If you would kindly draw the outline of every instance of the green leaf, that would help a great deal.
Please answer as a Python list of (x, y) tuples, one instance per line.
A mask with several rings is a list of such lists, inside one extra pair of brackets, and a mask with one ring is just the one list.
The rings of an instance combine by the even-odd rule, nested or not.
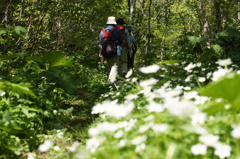
[(13, 83), (6, 81), (2, 82), (0, 82), (0, 88), (4, 90), (6, 89), (11, 90), (11, 91), (16, 93), (20, 95), (23, 95), (24, 94), (32, 96), (32, 97), (36, 97), (34, 93), (29, 89), (30, 86), (26, 84), (19, 84)]
[(72, 58), (67, 58), (62, 56), (62, 52), (60, 51), (54, 51), (52, 52), (47, 52), (45, 55), (45, 61), (50, 63), (50, 67), (64, 66), (69, 67), (73, 67), (72, 60)]
[(44, 62), (44, 58), (39, 56), (31, 56), (26, 58), (37, 62), (42, 62), (40, 63)]
[(195, 47), (196, 44), (199, 43), (203, 42), (207, 40), (208, 39), (204, 38), (193, 36), (189, 36), (188, 39), (191, 44)]
[(164, 61), (157, 63), (160, 65), (167, 64), (174, 65), (175, 63), (179, 63), (181, 61), (177, 60), (164, 60)]
[(55, 68), (57, 67), (53, 68), (49, 69), (49, 70), (45, 75), (47, 79), (48, 80), (52, 82), (56, 83), (56, 86), (61, 88), (65, 90), (70, 93), (76, 91), (78, 85), (78, 81), (77, 80), (72, 74), (65, 70), (61, 70), (60, 68)]
[(220, 55), (222, 51), (222, 47), (219, 45), (213, 45), (212, 47), (215, 53), (219, 55)]
[(22, 112), (28, 117), (26, 118), (30, 118), (36, 116), (36, 113), (29, 113), (29, 110), (24, 108), (22, 108)]
[(224, 106), (228, 103), (224, 102), (220, 102), (213, 101), (209, 102), (205, 104), (204, 105), (202, 109), (202, 111), (207, 113), (211, 115), (216, 114), (218, 112), (220, 112), (226, 110)]
[(65, 110), (66, 109), (59, 109), (59, 112), (61, 112), (65, 114), (66, 115), (68, 115), (75, 109), (72, 107), (69, 108)]
[(215, 99), (220, 98), (224, 99), (234, 107), (240, 108), (240, 74), (234, 73), (230, 73), (225, 76), (217, 81), (213, 82), (205, 87), (204, 87), (199, 90), (199, 94), (205, 96), (211, 97)]
[(0, 35), (5, 34), (8, 32), (5, 30), (0, 30)]
[(28, 32), (27, 31), (24, 27), (20, 26), (16, 26), (14, 29), (15, 32), (19, 35), (24, 35)]
[(228, 28), (223, 31), (224, 32), (219, 33), (219, 36), (222, 37), (233, 37), (240, 36), (240, 32), (237, 30), (233, 28)]
[(29, 54), (27, 53), (15, 53), (17, 54), (7, 55), (0, 55), (0, 58), (5, 59), (10, 59), (17, 58), (22, 56), (26, 56)]

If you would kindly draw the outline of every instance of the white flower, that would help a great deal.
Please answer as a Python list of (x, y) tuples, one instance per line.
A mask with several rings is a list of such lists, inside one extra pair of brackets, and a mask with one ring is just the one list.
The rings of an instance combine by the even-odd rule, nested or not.
[(36, 156), (36, 154), (34, 153), (28, 153), (27, 155), (27, 159), (34, 159)]
[(192, 77), (193, 77), (193, 75), (189, 75), (185, 80), (185, 82), (190, 82)]
[(152, 126), (152, 130), (157, 133), (161, 133), (166, 131), (168, 127), (168, 125), (166, 124), (155, 124)]
[(223, 159), (230, 156), (231, 154), (231, 147), (230, 146), (219, 142), (220, 143), (216, 144), (214, 154), (220, 158), (221, 159)]
[(132, 78), (132, 80), (131, 80), (133, 83), (137, 81), (137, 78)]
[(6, 93), (7, 92), (2, 92), (1, 91), (0, 96), (4, 96)]
[(197, 112), (195, 113), (190, 116), (192, 120), (192, 125), (200, 124), (200, 125), (204, 124), (207, 116), (206, 113)]
[(187, 91), (187, 90), (191, 90), (191, 87), (184, 87), (183, 89)]
[(185, 67), (184, 70), (186, 70), (188, 72), (192, 72), (192, 69), (196, 67), (198, 65), (191, 63), (189, 64), (187, 64), (189, 65)]
[(59, 112), (57, 110), (53, 110), (53, 112), (55, 115)]
[(52, 148), (56, 151), (59, 151), (60, 149), (60, 147), (59, 146), (55, 146)]
[(232, 62), (230, 58), (226, 59), (222, 59), (224, 60), (220, 59), (216, 62), (216, 63), (220, 65), (221, 66), (226, 66), (232, 64)]
[(139, 131), (141, 133), (143, 133), (149, 130), (152, 125), (152, 123), (147, 123), (149, 124), (142, 125), (140, 126)]
[(75, 152), (80, 143), (78, 142), (80, 141), (74, 141), (71, 147), (67, 147), (67, 150), (68, 148), (71, 152)]
[(131, 142), (133, 145), (138, 145), (144, 142), (147, 138), (146, 136), (139, 136), (135, 137), (132, 141), (131, 139)]
[(207, 73), (207, 76), (206, 76), (208, 80), (212, 75), (212, 72)]
[(92, 112), (90, 113), (95, 114), (99, 114), (104, 112), (104, 108), (103, 104), (97, 103), (99, 104), (95, 105), (92, 109)]
[(142, 153), (146, 148), (146, 144), (144, 143), (141, 144), (136, 146), (135, 151), (136, 152)]
[(213, 73), (213, 75), (212, 80), (215, 81), (216, 81), (227, 74), (227, 73), (231, 72), (231, 70), (220, 68), (218, 70)]
[(193, 145), (191, 148), (191, 152), (195, 155), (205, 155), (207, 152), (207, 146), (202, 144), (196, 144), (198, 145)]
[(127, 115), (133, 110), (135, 106), (134, 103), (130, 102), (122, 104), (120, 104), (110, 105), (112, 106), (108, 105), (109, 106), (105, 107), (105, 111), (106, 115), (107, 115), (117, 118), (125, 117)]
[(200, 126), (196, 126), (193, 128), (195, 133), (201, 135), (207, 134), (208, 132), (206, 129), (206, 128)]
[(115, 101), (105, 101), (101, 104), (97, 104), (97, 105), (93, 107), (92, 114), (104, 113), (109, 116), (117, 118), (125, 117), (127, 115), (132, 111), (135, 106), (133, 102), (128, 102), (123, 104), (119, 104)]
[(109, 83), (114, 83), (116, 79), (118, 73), (117, 69), (118, 69), (116, 64), (115, 64), (111, 67), (110, 74), (111, 76), (109, 78)]
[(206, 146), (215, 147), (215, 146), (218, 142), (219, 138), (219, 136), (210, 134), (205, 134), (207, 135), (203, 135), (199, 137), (199, 140), (205, 144)]
[(95, 152), (98, 147), (99, 147), (101, 143), (99, 139), (95, 137), (88, 139), (86, 143), (86, 146), (91, 152)]
[(125, 124), (124, 125), (125, 131), (129, 131), (134, 127), (136, 122), (137, 122), (137, 119), (130, 119), (130, 121), (128, 122), (124, 122)]
[(89, 135), (94, 136), (95, 136), (101, 133), (108, 132), (113, 132), (119, 129), (120, 127), (119, 125), (121, 124), (110, 123), (106, 121), (102, 123), (99, 123), (95, 126), (97, 127), (93, 127), (88, 130)]
[(198, 92), (194, 91), (190, 91), (192, 92), (185, 92), (184, 95), (185, 99), (192, 99), (196, 97), (197, 95), (198, 97)]
[(125, 77), (128, 78), (130, 78), (133, 73), (133, 69), (130, 69), (127, 73)]
[(159, 112), (157, 113), (162, 112), (163, 112), (165, 108), (162, 104), (154, 102), (155, 101), (153, 101), (149, 102), (149, 103), (146, 107), (146, 109), (150, 112)]
[(153, 78), (151, 78), (147, 80), (140, 81), (139, 85), (142, 87), (147, 87), (155, 84), (159, 81)]
[(114, 138), (121, 138), (124, 134), (125, 133), (121, 130), (117, 131), (114, 135)]
[(63, 138), (64, 132), (60, 131), (57, 133), (57, 137), (59, 138)]
[(206, 80), (206, 78), (204, 77), (199, 77), (198, 80), (200, 82), (205, 82)]
[(156, 64), (152, 65), (146, 67), (143, 67), (139, 68), (140, 72), (147, 74), (150, 73), (156, 73), (160, 68), (160, 66)]
[(235, 138), (240, 139), (240, 124), (236, 125), (232, 125), (233, 129), (231, 132), (231, 135)]
[(121, 140), (120, 141), (118, 145), (121, 147), (124, 147), (126, 145), (127, 141), (128, 140), (123, 139)]
[(45, 142), (39, 146), (38, 150), (41, 152), (47, 152), (53, 145), (54, 144), (53, 141), (49, 140), (45, 140)]
[(138, 95), (136, 94), (130, 94), (124, 97), (124, 98), (129, 101), (133, 101), (131, 100), (138, 98)]
[(166, 101), (165, 103), (165, 107), (167, 108), (170, 113), (181, 118), (188, 117), (194, 113), (194, 112), (198, 111), (198, 109), (194, 104), (192, 101), (185, 100), (181, 101), (178, 100), (173, 98), (171, 102), (170, 101)]
[(202, 64), (200, 62), (196, 64), (197, 67), (201, 67)]
[(197, 106), (199, 104), (203, 104), (211, 98), (204, 96), (196, 96), (195, 98), (195, 102), (194, 102)]

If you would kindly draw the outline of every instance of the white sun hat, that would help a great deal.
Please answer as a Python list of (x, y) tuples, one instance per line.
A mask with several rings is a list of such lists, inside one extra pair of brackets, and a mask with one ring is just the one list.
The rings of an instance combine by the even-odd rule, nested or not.
[(109, 16), (106, 24), (111, 24), (116, 25), (117, 24), (116, 21), (115, 17), (111, 16), (110, 17)]

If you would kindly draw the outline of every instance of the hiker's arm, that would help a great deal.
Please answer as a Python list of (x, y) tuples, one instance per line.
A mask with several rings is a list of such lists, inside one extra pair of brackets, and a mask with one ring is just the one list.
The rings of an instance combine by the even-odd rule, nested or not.
[(138, 48), (137, 43), (137, 42), (132, 43), (134, 44), (135, 51), (137, 51)]
[(136, 40), (134, 36), (132, 34), (133, 39), (133, 43), (135, 50), (136, 52), (138, 48)]
[(125, 29), (125, 33), (128, 47), (130, 50), (131, 46), (131, 42), (130, 35), (128, 29)]

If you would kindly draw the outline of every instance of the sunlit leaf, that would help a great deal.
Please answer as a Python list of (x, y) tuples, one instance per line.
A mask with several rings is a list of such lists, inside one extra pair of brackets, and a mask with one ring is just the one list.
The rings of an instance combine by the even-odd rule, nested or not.
[(240, 74), (232, 73), (229, 74), (217, 81), (213, 82), (207, 86), (200, 89), (199, 94), (200, 92), (200, 95), (211, 97), (215, 99), (220, 98), (221, 98), (232, 104), (235, 108), (236, 107), (240, 108)]
[(24, 27), (20, 26), (16, 26), (14, 29), (15, 32), (19, 35), (24, 35), (28, 32), (27, 31)]
[(45, 60), (50, 63), (50, 67), (54, 67), (61, 66), (71, 67), (73, 66), (72, 62), (72, 58), (67, 58), (62, 56), (62, 52), (60, 51), (55, 51), (51, 52), (47, 52), (45, 55)]
[(0, 30), (0, 35), (5, 34), (8, 32), (5, 30)]

